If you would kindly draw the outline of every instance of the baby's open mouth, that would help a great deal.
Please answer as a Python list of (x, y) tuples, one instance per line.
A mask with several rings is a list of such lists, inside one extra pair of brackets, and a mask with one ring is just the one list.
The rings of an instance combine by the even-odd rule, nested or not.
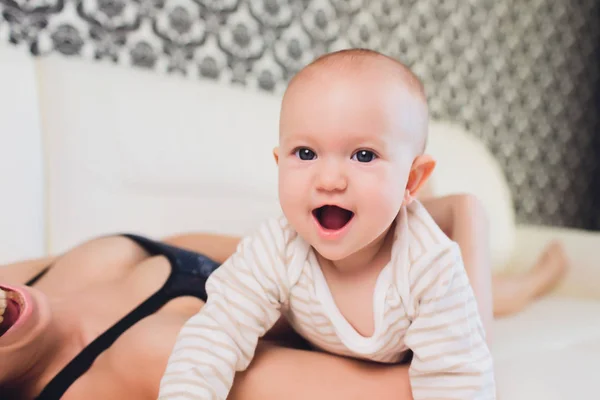
[(317, 208), (312, 211), (313, 215), (319, 224), (326, 230), (340, 230), (349, 223), (354, 216), (353, 212), (334, 205), (326, 205), (321, 207)]
[(24, 305), (23, 300), (17, 292), (7, 289), (0, 288), (0, 336), (4, 335), (18, 320)]

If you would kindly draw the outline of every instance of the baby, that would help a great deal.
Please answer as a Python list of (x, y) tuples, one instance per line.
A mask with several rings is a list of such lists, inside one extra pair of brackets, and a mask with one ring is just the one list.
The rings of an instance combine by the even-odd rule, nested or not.
[(160, 398), (226, 399), (236, 372), (246, 370), (253, 357), (258, 341), (283, 314), (297, 332), (322, 351), (384, 363), (398, 363), (412, 358), (409, 372), (414, 399), (495, 399), (495, 386), (492, 360), (473, 292), (464, 269), (459, 248), (437, 226), (421, 204), (413, 198), (433, 171), (436, 162), (424, 153), (428, 127), (428, 111), (422, 83), (407, 67), (387, 56), (368, 50), (353, 49), (327, 54), (300, 71), (290, 82), (281, 105), (279, 147), (273, 151), (279, 170), (279, 195), (283, 216), (265, 222), (257, 231), (241, 242), (236, 253), (211, 275), (207, 282), (208, 301), (201, 311), (187, 322), (180, 333), (161, 383)]

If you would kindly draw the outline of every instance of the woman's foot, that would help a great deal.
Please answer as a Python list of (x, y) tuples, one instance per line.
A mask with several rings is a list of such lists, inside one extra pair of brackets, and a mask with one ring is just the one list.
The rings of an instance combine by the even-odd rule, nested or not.
[(564, 275), (569, 265), (563, 246), (558, 242), (551, 242), (539, 257), (534, 266), (528, 271), (521, 274), (504, 276), (500, 275), (493, 276), (493, 295), (494, 317), (500, 317), (515, 314), (523, 309), (536, 298), (545, 295), (555, 287)]
[(539, 297), (544, 295), (556, 287), (567, 271), (569, 264), (564, 248), (560, 242), (555, 241), (550, 243), (540, 256), (535, 264), (528, 274), (532, 283), (532, 298)]

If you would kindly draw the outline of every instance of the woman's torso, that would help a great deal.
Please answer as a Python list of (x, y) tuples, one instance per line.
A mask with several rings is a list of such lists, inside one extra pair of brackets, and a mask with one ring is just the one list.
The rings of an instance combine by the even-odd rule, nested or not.
[[(163, 286), (171, 271), (170, 262), (163, 256), (150, 257), (139, 245), (124, 237), (115, 236), (99, 239), (83, 244), (56, 260), (49, 272), (35, 284), (36, 289), (42, 291), (53, 301), (67, 301), (69, 312), (77, 316), (83, 335), (77, 346), (59, 360), (38, 385), (39, 391), (85, 346), (155, 293)], [(200, 309), (203, 303), (199, 298), (188, 296), (170, 300), (156, 312), (138, 322), (121, 334), (111, 346), (96, 358), (90, 369), (72, 384), (62, 399), (89, 399), (124, 398), (135, 399), (156, 398), (161, 377), (177, 335), (186, 320)]]

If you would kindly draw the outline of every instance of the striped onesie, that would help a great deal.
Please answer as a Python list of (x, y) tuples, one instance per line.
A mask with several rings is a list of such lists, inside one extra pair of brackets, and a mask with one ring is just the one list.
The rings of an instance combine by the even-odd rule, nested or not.
[(317, 348), (334, 354), (386, 363), (401, 362), (411, 350), (413, 354), (409, 372), (414, 399), (496, 399), (492, 357), (487, 345), (475, 298), (464, 269), (458, 246), (442, 232), (419, 202), (414, 201), (402, 209), (397, 218), (390, 262), (382, 269), (376, 284), (373, 304), (375, 329), (372, 337), (364, 337), (354, 329), (337, 308), (312, 248), (291, 227), (284, 217), (269, 220), (260, 227), (256, 233), (242, 240), (235, 254), (213, 273), (207, 282), (208, 301), (201, 311), (187, 321), (180, 333), (161, 382), (160, 399), (190, 398), (209, 399), (226, 399), (232, 384), (235, 372), (245, 370), (253, 358), (258, 339), (266, 333), (283, 314), (295, 330)]

